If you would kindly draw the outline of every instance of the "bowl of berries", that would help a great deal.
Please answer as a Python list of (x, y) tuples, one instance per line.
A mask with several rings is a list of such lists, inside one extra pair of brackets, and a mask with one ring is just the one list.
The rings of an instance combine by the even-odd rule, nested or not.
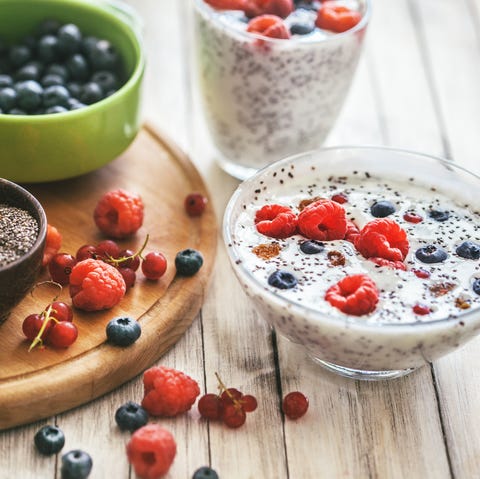
[(25, 189), (16, 184), (4, 179), (0, 179), (0, 324), (7, 318), (10, 312), (20, 301), (34, 285), (41, 266), (46, 236), (47, 225), (45, 212), (36, 198)]
[[(232, 266), (241, 284), (263, 317), (285, 337), (304, 346), (310, 356), (326, 368), (342, 375), (360, 379), (386, 379), (402, 376), (460, 347), (480, 332), (480, 216), (476, 194), (480, 185), (479, 177), (446, 160), (412, 152), (383, 148), (345, 147), (318, 150), (287, 158), (267, 167), (239, 186), (229, 202), (225, 213), (223, 234)], [(402, 164), (401, 170), (392, 166)]]
[(115, 2), (95, 2), (88, 0), (3, 0), (0, 4), (0, 15), (3, 21), (0, 30), (0, 142), (2, 146), (0, 166), (0, 176), (16, 182), (44, 182), (74, 177), (97, 169), (121, 154), (134, 139), (139, 128), (140, 93), (145, 63), (137, 19), (131, 12)]

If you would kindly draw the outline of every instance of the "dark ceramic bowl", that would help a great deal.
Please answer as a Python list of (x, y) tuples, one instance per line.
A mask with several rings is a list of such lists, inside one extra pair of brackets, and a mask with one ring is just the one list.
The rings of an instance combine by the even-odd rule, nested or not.
[(0, 179), (0, 204), (5, 204), (23, 209), (29, 212), (36, 220), (38, 224), (38, 235), (35, 242), (30, 250), (25, 254), (19, 258), (3, 266), (0, 266), (0, 324), (6, 319), (14, 306), (16, 306), (34, 285), (41, 266), (46, 237), (47, 225), (46, 215), (41, 205), (37, 199), (25, 189), (14, 183), (4, 179)]

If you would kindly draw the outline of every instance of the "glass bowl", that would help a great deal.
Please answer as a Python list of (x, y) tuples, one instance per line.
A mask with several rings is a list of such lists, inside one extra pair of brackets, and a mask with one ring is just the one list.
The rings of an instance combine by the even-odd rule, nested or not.
[[(323, 366), (342, 375), (359, 379), (384, 379), (402, 376), (458, 348), (480, 332), (480, 292), (474, 292), (473, 283), (478, 280), (476, 291), (480, 291), (480, 267), (478, 259), (462, 259), (455, 248), (466, 239), (480, 243), (478, 196), (480, 177), (446, 160), (414, 152), (378, 147), (342, 147), (317, 150), (290, 157), (266, 167), (240, 185), (228, 203), (224, 216), (223, 233), (231, 265), (243, 288), (261, 315), (280, 333), (289, 339), (304, 346), (310, 355)], [(370, 207), (376, 200), (387, 199), (395, 205), (396, 212), (390, 217), (406, 231), (411, 246), (404, 262), (406, 271), (378, 265), (362, 256), (351, 242), (342, 239), (323, 243), (324, 251), (317, 255), (305, 255), (297, 246), (306, 239), (297, 233), (286, 239), (269, 238), (257, 232), (254, 223), (255, 212), (266, 204), (276, 203), (290, 207), (298, 213), (301, 199), (310, 201), (313, 196), (330, 197), (340, 191), (357, 200), (354, 206), (349, 200), (342, 206), (360, 229), (367, 223), (376, 219), (370, 214)], [(378, 284), (379, 300), (374, 312), (359, 316), (343, 313), (325, 300), (325, 291), (344, 276), (357, 273), (366, 274), (383, 283)], [(448, 260), (434, 264), (420, 262), (415, 251), (428, 243), (437, 243), (447, 250)], [(299, 281), (295, 288), (282, 290), (268, 284), (268, 276), (279, 267), (283, 270), (292, 272)], [(281, 251), (280, 255), (266, 260), (251, 251), (260, 244), (273, 246)], [(432, 210), (446, 204), (452, 218), (442, 223), (433, 219)], [(327, 261), (331, 251), (341, 251), (346, 263), (343, 267)], [(404, 221), (404, 212), (415, 210), (424, 219), (419, 223)], [(428, 304), (428, 314), (419, 314), (412, 309), (416, 304)], [(430, 272), (431, 278), (419, 278), (418, 270)], [(374, 185), (370, 195), (365, 195), (369, 184)]]

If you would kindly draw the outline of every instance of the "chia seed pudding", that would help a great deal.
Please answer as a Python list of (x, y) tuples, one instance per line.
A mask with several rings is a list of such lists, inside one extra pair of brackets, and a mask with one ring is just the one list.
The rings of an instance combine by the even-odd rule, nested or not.
[(39, 226), (37, 220), (28, 212), (20, 208), (0, 203), (0, 268), (10, 263), (19, 259), (31, 249), (35, 243), (39, 233)]
[[(479, 179), (441, 161), (394, 150), (372, 149), (356, 150), (347, 148), (300, 155), (272, 166), (242, 185), (232, 199), (225, 217), (224, 235), (234, 269), (245, 289), (267, 320), (287, 337), (306, 346), (311, 355), (322, 361), (353, 370), (370, 371), (406, 370), (418, 367), (454, 349), (480, 331), (480, 214), (476, 207), (475, 189), (479, 186)], [(385, 201), (394, 206), (394, 212), (387, 215), (407, 233), (409, 249), (404, 261), (405, 270), (378, 265), (362, 256), (352, 242), (342, 239), (324, 242), (316, 254), (305, 254), (299, 246), (307, 239), (298, 233), (283, 239), (270, 238), (258, 232), (254, 222), (256, 212), (266, 204), (276, 204), (288, 207), (295, 213), (314, 198), (330, 198), (339, 194), (348, 200), (342, 204), (347, 217), (361, 230), (366, 224), (375, 220), (371, 208), (376, 202)], [(359, 316), (345, 314), (325, 299), (326, 291), (343, 278), (355, 274), (364, 274), (374, 281), (379, 293), (378, 302), (373, 312)], [(428, 245), (434, 245), (447, 253), (446, 259), (433, 263), (421, 261), (417, 252)], [(276, 271), (288, 271), (296, 280), (295, 286), (284, 289), (269, 285), (269, 277)], [(476, 246), (474, 257), (466, 258), (458, 247), (468, 241)], [(422, 219), (417, 224), (404, 218), (413, 213)], [(393, 171), (392, 166), (402, 158), (402, 171)], [(439, 218), (436, 212), (443, 212), (446, 217)]]
[[(222, 11), (213, 9), (202, 0), (195, 0), (195, 19), (197, 62), (206, 121), (219, 155), (220, 166), (232, 175), (242, 179), (252, 175), (256, 170), (283, 157), (318, 147), (322, 144), (334, 123), (348, 91), (358, 61), (369, 16), (369, 0), (343, 2), (363, 15), (360, 21), (354, 28), (342, 33), (334, 33), (315, 27), (310, 34), (292, 34), (289, 39), (269, 38), (246, 31), (248, 20), (242, 11)], [(316, 15), (314, 8), (297, 8), (284, 21), (290, 30), (300, 17), (303, 23), (313, 22)]]

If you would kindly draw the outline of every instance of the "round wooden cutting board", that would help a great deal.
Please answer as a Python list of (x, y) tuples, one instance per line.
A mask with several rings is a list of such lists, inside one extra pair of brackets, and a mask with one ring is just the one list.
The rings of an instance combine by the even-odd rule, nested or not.
[[(113, 310), (91, 313), (74, 310), (74, 321), (80, 331), (77, 341), (68, 349), (36, 348), (28, 353), (29, 342), (22, 336), (22, 320), (31, 313), (40, 313), (59, 291), (50, 285), (40, 285), (14, 309), (7, 321), (0, 326), (0, 430), (54, 415), (89, 401), (111, 390), (135, 376), (151, 365), (176, 342), (190, 325), (202, 304), (212, 271), (216, 251), (217, 231), (215, 217), (210, 200), (203, 216), (191, 218), (184, 211), (184, 199), (189, 192), (200, 192), (209, 197), (201, 176), (184, 153), (149, 126), (144, 126), (133, 144), (123, 155), (98, 171), (73, 179), (60, 182), (26, 186), (44, 205), (49, 223), (57, 227), (63, 236), (62, 251), (75, 255), (78, 248), (85, 244), (94, 244), (104, 239), (94, 224), (93, 211), (100, 196), (110, 190), (121, 188), (141, 194), (145, 207), (144, 224), (133, 238), (119, 242), (121, 246), (137, 250), (149, 234), (149, 241), (144, 252), (161, 251), (169, 261), (166, 274), (159, 281), (148, 281), (138, 270), (136, 284)], [(139, 320), (143, 333), (136, 343), (124, 349), (106, 343), (105, 327), (109, 319), (126, 314)], [(197, 274), (189, 278), (175, 276), (174, 258), (177, 252), (186, 248), (193, 248), (201, 252), (204, 258), (204, 265)], [(58, 298), (71, 304), (67, 286)], [(46, 271), (38, 281), (49, 278)]]

